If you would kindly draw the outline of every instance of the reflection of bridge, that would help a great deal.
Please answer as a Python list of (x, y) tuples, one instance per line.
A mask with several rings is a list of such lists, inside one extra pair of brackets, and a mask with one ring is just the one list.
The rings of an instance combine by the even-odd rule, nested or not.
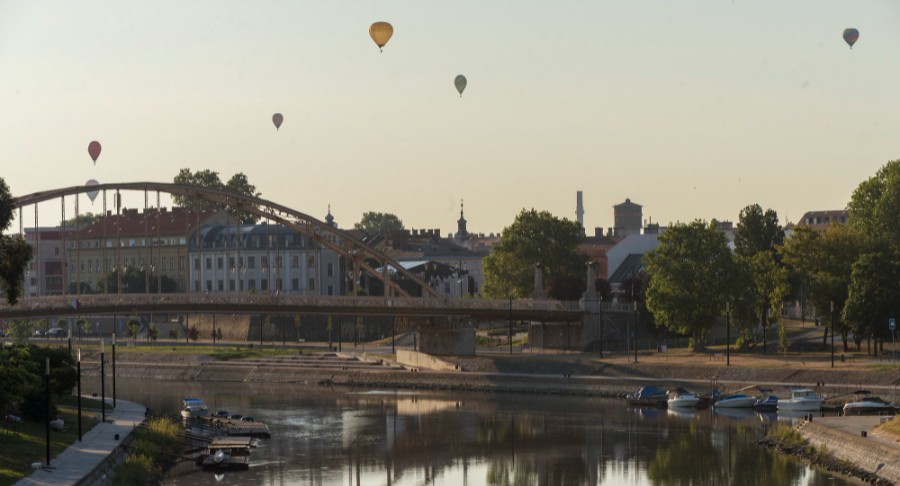
[(290, 295), (177, 293), (179, 294), (86, 294), (78, 296), (54, 296), (22, 299), (16, 306), (0, 305), (0, 318), (36, 318), (50, 316), (68, 316), (137, 313), (241, 313), (359, 315), (382, 315), (387, 316), (469, 318), (490, 320), (511, 318), (518, 320), (569, 322), (581, 320), (583, 313), (578, 302), (565, 302), (546, 300), (518, 300), (388, 297), (315, 296), (294, 296)]

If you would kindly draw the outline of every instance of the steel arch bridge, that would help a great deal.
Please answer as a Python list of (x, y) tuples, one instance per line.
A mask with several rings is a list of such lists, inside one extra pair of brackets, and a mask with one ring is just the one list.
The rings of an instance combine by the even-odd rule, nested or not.
[[(282, 225), (305, 235), (314, 242), (315, 248), (324, 247), (332, 250), (345, 259), (352, 271), (364, 271), (384, 284), (384, 295), (375, 297), (345, 296), (338, 297), (324, 296), (258, 295), (191, 292), (189, 284), (186, 294), (130, 293), (100, 294), (80, 294), (80, 284), (73, 293), (64, 284), (62, 296), (26, 297), (15, 307), (0, 302), (0, 318), (12, 318), (133, 312), (230, 312), (321, 313), (420, 316), (448, 316), (499, 319), (507, 317), (516, 319), (570, 321), (580, 320), (584, 312), (576, 302), (442, 298), (432, 287), (387, 255), (367, 245), (352, 235), (304, 213), (272, 201), (225, 190), (170, 183), (150, 182), (113, 183), (52, 189), (14, 198), (14, 207), (19, 209), (19, 231), (23, 232), (23, 207), (35, 206), (35, 228), (39, 227), (38, 204), (57, 199), (61, 201), (63, 222), (65, 218), (65, 197), (96, 191), (102, 194), (103, 214), (107, 215), (107, 191), (113, 191), (115, 206), (118, 211), (121, 191), (143, 192), (146, 210), (151, 192), (156, 194), (156, 208), (160, 207), (160, 193), (188, 197), (234, 212), (248, 213)], [(423, 297), (413, 297), (386, 272), (380, 272), (371, 265), (371, 261), (378, 262), (383, 269), (393, 267), (402, 277), (418, 286)], [(78, 197), (75, 197), (75, 211), (78, 216)], [(66, 230), (63, 225), (62, 230), (64, 247)], [(64, 270), (64, 281), (68, 281), (68, 270)], [(104, 277), (109, 269), (104, 265)], [(74, 299), (79, 305), (71, 305)]]

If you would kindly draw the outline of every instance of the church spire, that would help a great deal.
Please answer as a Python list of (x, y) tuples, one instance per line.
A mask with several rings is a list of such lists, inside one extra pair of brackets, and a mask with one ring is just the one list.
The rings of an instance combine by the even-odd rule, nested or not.
[(457, 223), (458, 223), (458, 230), (456, 236), (457, 240), (463, 240), (468, 239), (469, 235), (467, 231), (466, 225), (467, 221), (464, 217), (464, 202), (465, 201), (461, 200), (460, 205), (460, 218)]
[(328, 212), (325, 218), (326, 223), (331, 227), (335, 227), (334, 218), (331, 212), (330, 208), (330, 204), (328, 204)]

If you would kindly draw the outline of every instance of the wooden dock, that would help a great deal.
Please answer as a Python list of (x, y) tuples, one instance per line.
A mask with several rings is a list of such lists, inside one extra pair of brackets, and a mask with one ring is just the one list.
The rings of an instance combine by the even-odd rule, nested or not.
[(200, 417), (199, 419), (202, 424), (209, 427), (215, 431), (215, 433), (231, 436), (241, 436), (265, 438), (271, 437), (268, 426), (262, 422), (241, 420), (226, 418), (210, 417)]

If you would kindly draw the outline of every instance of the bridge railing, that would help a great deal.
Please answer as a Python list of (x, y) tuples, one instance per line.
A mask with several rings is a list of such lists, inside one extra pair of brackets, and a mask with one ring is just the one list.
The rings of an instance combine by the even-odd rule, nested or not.
[(367, 308), (430, 309), (451, 309), (531, 311), (579, 311), (582, 305), (577, 301), (565, 301), (520, 299), (445, 298), (420, 297), (324, 296), (304, 296), (285, 294), (227, 293), (204, 293), (83, 294), (78, 296), (48, 296), (24, 298), (14, 307), (0, 302), (0, 311), (13, 309), (52, 310), (57, 309), (103, 307), (121, 307), (125, 313), (129, 307), (152, 305), (189, 305), (194, 304), (217, 305), (307, 306), (327, 308), (358, 308), (362, 310)]

